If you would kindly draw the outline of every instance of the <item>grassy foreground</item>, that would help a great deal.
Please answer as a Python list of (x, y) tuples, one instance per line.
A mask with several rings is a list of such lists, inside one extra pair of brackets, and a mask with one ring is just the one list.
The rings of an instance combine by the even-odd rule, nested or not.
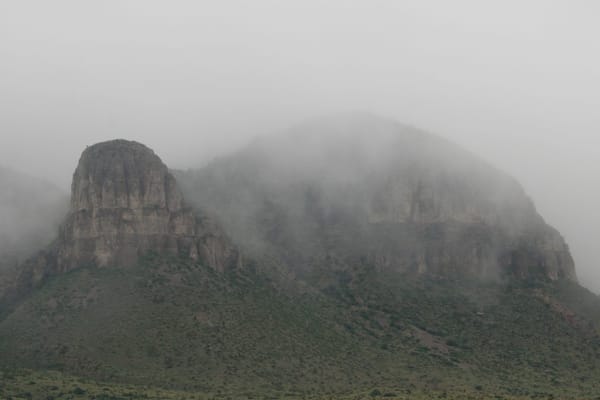
[[(469, 389), (446, 391), (405, 389), (383, 387), (343, 394), (309, 394), (278, 392), (260, 393), (247, 392), (243, 393), (182, 391), (161, 389), (152, 387), (110, 383), (100, 383), (53, 371), (14, 370), (0, 372), (0, 398), (10, 400), (24, 399), (39, 400), (64, 400), (68, 399), (113, 400), (131, 400), (142, 399), (151, 400), (186, 399), (193, 400), (226, 399), (309, 399), (319, 400), (332, 399), (348, 400), (371, 399), (387, 399), (391, 400), (412, 399), (421, 400), (430, 399), (503, 400), (538, 399), (561, 399), (566, 397), (535, 393), (525, 396), (497, 395), (487, 394), (475, 389)], [(592, 398), (600, 399), (600, 396)]]

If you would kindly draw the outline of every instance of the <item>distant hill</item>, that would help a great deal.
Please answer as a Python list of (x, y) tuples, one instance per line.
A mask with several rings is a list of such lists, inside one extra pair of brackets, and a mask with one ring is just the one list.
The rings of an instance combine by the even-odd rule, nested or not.
[(90, 146), (83, 154), (74, 175), (70, 207), (54, 242), (19, 266), (17, 276), (0, 298), (0, 397), (51, 399), (243, 398), (336, 399), (388, 398), (393, 399), (576, 399), (597, 397), (600, 378), (600, 298), (579, 286), (568, 247), (558, 232), (546, 224), (517, 182), (475, 156), (438, 137), (384, 119), (366, 115), (326, 118), (301, 125), (281, 136), (261, 138), (247, 148), (196, 171), (169, 171), (152, 150), (138, 143), (120, 140)]
[(11, 169), (0, 166), (0, 269), (5, 269), (25, 260), (30, 255), (47, 245), (56, 237), (59, 224), (65, 216), (68, 205), (68, 195), (50, 183), (18, 172)]

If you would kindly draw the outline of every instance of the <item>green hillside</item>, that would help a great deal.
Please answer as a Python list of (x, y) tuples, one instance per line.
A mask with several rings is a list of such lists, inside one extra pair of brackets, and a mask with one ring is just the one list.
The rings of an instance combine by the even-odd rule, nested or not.
[[(401, 274), (381, 273), (364, 264), (344, 273), (333, 273), (319, 291), (306, 284), (274, 282), (250, 266), (226, 276), (182, 259), (148, 256), (135, 268), (80, 269), (53, 278), (0, 321), (0, 348), (4, 396), (26, 393), (45, 399), (38, 383), (59, 387), (65, 398), (101, 398), (103, 387), (115, 398), (151, 398), (152, 387), (171, 391), (172, 398), (189, 398), (193, 392), (208, 398), (295, 398), (362, 397), (413, 398), (434, 396), (496, 398), (590, 398), (597, 393), (600, 345), (593, 319), (598, 317), (599, 299), (575, 284), (527, 283), (482, 283), (430, 278), (409, 278)], [(79, 386), (85, 393), (72, 393)]]

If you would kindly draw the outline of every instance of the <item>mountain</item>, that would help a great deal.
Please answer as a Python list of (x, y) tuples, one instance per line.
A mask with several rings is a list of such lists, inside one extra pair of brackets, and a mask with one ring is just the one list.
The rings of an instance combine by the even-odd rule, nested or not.
[(569, 249), (558, 232), (546, 224), (520, 186), (513, 179), (455, 145), (433, 135), (377, 117), (364, 115), (311, 121), (279, 136), (262, 138), (236, 153), (195, 171), (169, 171), (152, 150), (136, 142), (117, 140), (91, 146), (84, 151), (74, 174), (70, 208), (54, 243), (19, 266), (19, 277), (0, 301), (0, 397), (45, 399), (252, 398), (328, 399), (332, 398), (455, 399), (595, 398), (600, 377), (600, 298), (578, 285)]
[(182, 195), (172, 175), (154, 152), (140, 143), (122, 140), (116, 140), (97, 144), (87, 148), (83, 153), (74, 174), (72, 183), (70, 209), (60, 228), (58, 238), (46, 249), (30, 259), (21, 266), (15, 287), (5, 297), (14, 297), (27, 292), (52, 276), (85, 266), (102, 267), (112, 266), (125, 267), (136, 266), (139, 256), (152, 252), (158, 254), (178, 254), (193, 260), (199, 260), (219, 271), (241, 264), (240, 255), (221, 230), (208, 218), (197, 215), (184, 203)]
[(333, 267), (344, 269), (357, 264), (370, 264), (378, 269), (453, 277), (467, 276), (486, 279), (502, 279), (510, 275), (524, 279), (540, 276), (554, 280), (561, 279), (576, 280), (574, 264), (567, 246), (559, 233), (546, 224), (520, 186), (515, 180), (459, 147), (438, 137), (395, 122), (368, 115), (328, 117), (298, 126), (286, 135), (263, 138), (233, 156), (223, 158), (202, 169), (179, 174), (178, 178), (191, 202), (218, 216), (225, 228), (248, 253), (260, 258), (267, 252), (295, 274), (305, 278), (313, 272)]

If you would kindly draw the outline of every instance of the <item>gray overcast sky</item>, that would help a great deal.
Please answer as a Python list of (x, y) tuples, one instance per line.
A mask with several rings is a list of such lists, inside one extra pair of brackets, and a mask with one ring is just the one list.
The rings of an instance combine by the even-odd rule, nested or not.
[(310, 116), (353, 109), (376, 112), (437, 133), (465, 146), (520, 179), (546, 220), (560, 229), (572, 247), (581, 283), (600, 292), (600, 266), (596, 264), (597, 230), (600, 225), (600, 156), (598, 131), (600, 127), (600, 3), (590, 0), (539, 1), (529, 0), (464, 0), (366, 1), (337, 0), (170, 1), (1, 0), (0, 5), (0, 163), (67, 187), (81, 150), (88, 144), (121, 136), (147, 143), (172, 167), (195, 166), (238, 147), (257, 134), (276, 131)]

